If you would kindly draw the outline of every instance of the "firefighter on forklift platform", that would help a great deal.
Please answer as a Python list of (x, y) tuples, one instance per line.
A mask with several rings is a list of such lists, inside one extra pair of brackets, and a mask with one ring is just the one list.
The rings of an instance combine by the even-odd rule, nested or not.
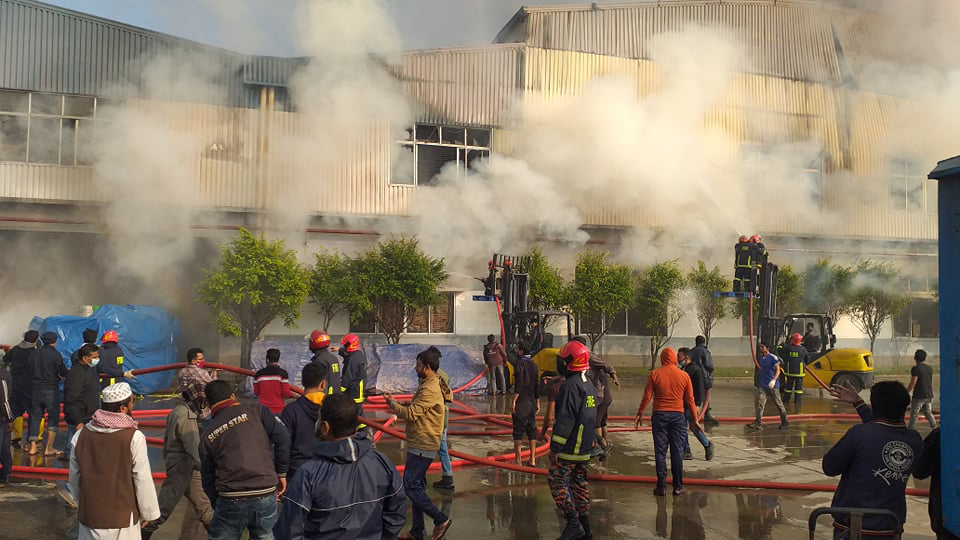
[(341, 393), (341, 370), (339, 360), (329, 349), (331, 342), (331, 336), (325, 332), (315, 330), (310, 334), (309, 343), (309, 348), (313, 355), (310, 362), (323, 366), (326, 371), (327, 394)]
[(779, 355), (784, 364), (784, 384), (782, 388), (784, 404), (789, 403), (792, 395), (798, 412), (802, 404), (803, 388), (803, 381), (805, 374), (805, 367), (809, 360), (809, 353), (802, 345), (802, 336), (798, 333), (793, 333), (790, 338), (789, 342), (780, 346)]
[(746, 236), (741, 234), (735, 247), (735, 275), (733, 283), (733, 292), (748, 292), (753, 290), (750, 285), (752, 282), (753, 266), (751, 259), (753, 253), (753, 249)]
[(768, 253), (763, 243), (761, 235), (754, 235), (750, 237), (749, 242), (752, 249), (751, 258), (751, 262), (753, 265), (753, 270), (751, 273), (752, 282), (751, 283), (755, 294), (759, 294), (759, 277), (762, 271), (763, 266), (767, 263)]

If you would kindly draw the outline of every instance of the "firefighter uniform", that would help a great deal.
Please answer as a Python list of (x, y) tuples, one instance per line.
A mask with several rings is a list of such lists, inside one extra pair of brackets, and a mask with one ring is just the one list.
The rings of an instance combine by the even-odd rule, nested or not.
[(311, 357), (311, 362), (322, 365), (326, 368), (327, 372), (326, 380), (327, 384), (327, 394), (341, 393), (341, 366), (336, 356), (326, 347), (312, 352), (316, 353)]
[(733, 292), (749, 292), (753, 290), (751, 286), (754, 272), (754, 266), (753, 262), (754, 248), (748, 241), (740, 241), (735, 246), (735, 275), (733, 283)]
[(809, 353), (803, 346), (788, 343), (781, 346), (779, 354), (784, 364), (785, 386), (784, 384), (785, 403), (789, 402), (791, 396), (794, 396), (794, 403), (801, 404), (803, 393), (803, 381), (805, 374), (805, 366), (809, 360)]

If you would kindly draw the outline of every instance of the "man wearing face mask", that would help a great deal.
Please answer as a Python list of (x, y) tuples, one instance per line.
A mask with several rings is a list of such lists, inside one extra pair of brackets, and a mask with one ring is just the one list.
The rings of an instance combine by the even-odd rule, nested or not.
[(99, 361), (99, 347), (91, 343), (85, 343), (76, 353), (77, 359), (72, 365), (68, 372), (64, 385), (64, 417), (68, 428), (67, 441), (63, 456), (68, 461), (72, 448), (72, 442), (75, 432), (89, 422), (93, 415), (100, 405), (100, 386), (97, 377), (97, 365)]
[[(190, 394), (188, 400), (196, 401), (198, 398), (195, 391), (198, 384), (202, 386), (217, 379), (219, 370), (213, 370), (212, 374), (205, 370), (205, 364), (204, 351), (199, 348), (192, 348), (187, 351), (187, 365), (179, 371), (177, 378), (177, 385), (181, 393), (186, 393)], [(201, 423), (207, 420), (211, 417), (209, 406), (205, 405), (200, 412), (200, 419)]]

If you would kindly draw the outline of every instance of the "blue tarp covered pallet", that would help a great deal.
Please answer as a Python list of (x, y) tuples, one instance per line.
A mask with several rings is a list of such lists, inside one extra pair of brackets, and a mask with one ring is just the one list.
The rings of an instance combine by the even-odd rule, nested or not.
[[(417, 387), (417, 377), (414, 368), (417, 354), (427, 348), (427, 345), (417, 344), (383, 345), (370, 344), (362, 346), (367, 358), (367, 369), (366, 388), (380, 392), (403, 393), (413, 393)], [(264, 367), (266, 349), (276, 348), (282, 352), (280, 364), (288, 373), (292, 385), (301, 386), (301, 369), (310, 361), (311, 355), (307, 348), (306, 342), (301, 340), (268, 339), (255, 342), (252, 348), (252, 361), (254, 371)], [(481, 372), (485, 366), (479, 354), (457, 346), (449, 345), (438, 346), (442, 354), (441, 368), (450, 375), (452, 388), (457, 388), (469, 382)], [(484, 391), (488, 386), (484, 377), (470, 388), (468, 392), (477, 393)], [(246, 380), (241, 384), (246, 394), (252, 392), (252, 381)]]
[[(177, 362), (177, 340), (179, 333), (179, 322), (160, 307), (135, 305), (120, 306), (116, 305), (101, 305), (90, 317), (59, 315), (43, 318), (34, 317), (29, 327), (40, 332), (52, 331), (58, 335), (57, 349), (63, 356), (65, 363), (69, 369), (71, 354), (83, 344), (82, 332), (89, 327), (97, 331), (98, 339), (108, 330), (115, 330), (120, 338), (119, 342), (124, 358), (124, 370), (143, 369)], [(134, 391), (139, 394), (148, 394), (170, 387), (175, 371), (165, 371), (140, 376), (129, 381)]]

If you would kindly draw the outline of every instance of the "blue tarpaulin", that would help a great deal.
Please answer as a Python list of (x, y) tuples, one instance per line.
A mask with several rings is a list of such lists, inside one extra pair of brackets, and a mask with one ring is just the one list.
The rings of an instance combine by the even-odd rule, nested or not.
[[(99, 339), (106, 331), (115, 330), (120, 338), (119, 342), (124, 358), (123, 370), (143, 369), (177, 362), (177, 340), (179, 332), (179, 322), (164, 310), (154, 306), (128, 305), (102, 305), (90, 317), (59, 315), (44, 318), (36, 317), (31, 321), (30, 328), (42, 332), (51, 331), (59, 335), (56, 347), (63, 356), (65, 364), (69, 368), (72, 353), (83, 344), (82, 333), (87, 327), (96, 330)], [(139, 394), (148, 394), (170, 387), (175, 371), (165, 371), (156, 373), (141, 375), (129, 381), (134, 391)]]
[[(428, 345), (416, 344), (384, 345), (366, 344), (362, 346), (367, 358), (366, 389), (380, 392), (403, 393), (416, 392), (418, 382), (415, 371), (416, 355), (425, 349)], [(307, 347), (306, 341), (277, 338), (257, 341), (252, 346), (252, 361), (254, 371), (264, 367), (266, 349), (275, 347), (281, 351), (280, 366), (288, 372), (291, 384), (301, 386), (301, 372), (312, 356)], [(467, 383), (479, 374), (486, 367), (479, 354), (457, 346), (441, 345), (437, 347), (442, 352), (441, 367), (451, 378), (451, 388), (457, 388)], [(484, 391), (487, 387), (486, 378), (482, 378), (467, 391), (471, 393)], [(247, 393), (252, 391), (252, 381), (245, 380), (242, 387)]]

